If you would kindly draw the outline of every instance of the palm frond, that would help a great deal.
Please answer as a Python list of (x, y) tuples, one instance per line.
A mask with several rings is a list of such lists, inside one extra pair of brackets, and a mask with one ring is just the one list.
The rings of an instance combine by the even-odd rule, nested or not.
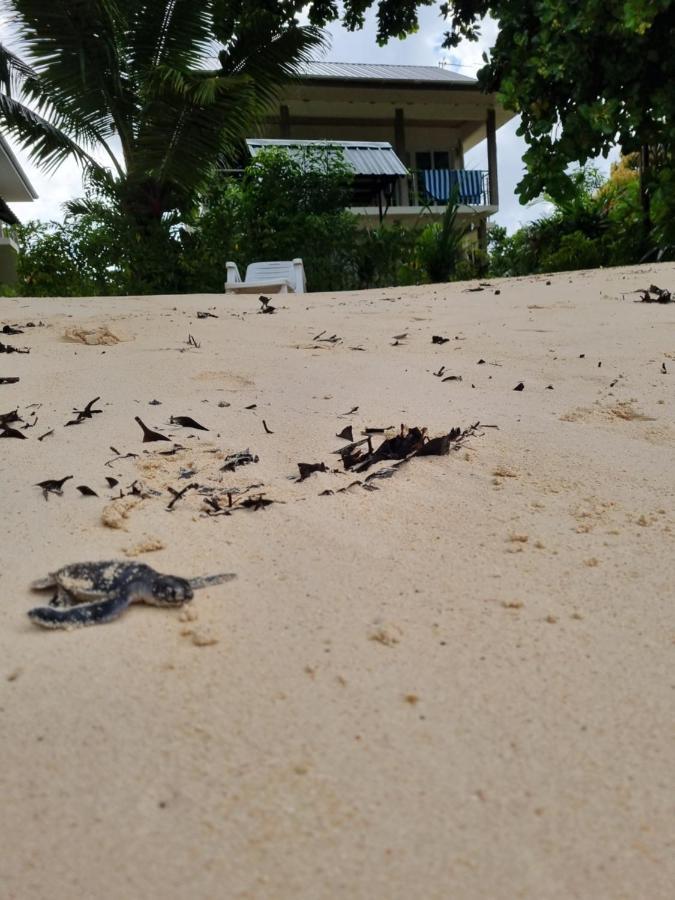
[(36, 76), (35, 70), (10, 50), (4, 45), (0, 43), (0, 84), (10, 96), (20, 91), (25, 80)]
[(75, 157), (84, 167), (105, 171), (102, 166), (79, 145), (51, 123), (36, 112), (8, 95), (0, 93), (0, 121), (7, 132), (16, 139), (19, 145), (29, 151), (30, 158), (47, 172), (53, 171), (70, 157)]
[(150, 0), (141, 4), (136, 0), (117, 0), (127, 21), (125, 47), (129, 71), (136, 80), (136, 84), (139, 89), (148, 72), (163, 65), (186, 70), (197, 68), (207, 54), (212, 42), (210, 10), (211, 3), (197, 0)]
[(266, 107), (275, 100), (282, 85), (296, 77), (303, 62), (307, 62), (327, 46), (327, 39), (321, 30), (313, 26), (293, 27), (272, 31), (259, 26), (240, 29), (228, 47), (220, 52), (219, 59), (223, 73), (232, 74), (246, 74), (251, 78), (261, 105)]
[(105, 144), (115, 132), (125, 142), (134, 108), (133, 98), (120, 64), (118, 35), (123, 31), (124, 25), (117, 3), (112, 0), (70, 0), (66, 3), (45, 3), (40, 0), (8, 0), (16, 15), (18, 36), (32, 65), (34, 77), (25, 79), (21, 98), (47, 117), (52, 112), (60, 117), (56, 127), (76, 128), (75, 136), (80, 141), (86, 137)]

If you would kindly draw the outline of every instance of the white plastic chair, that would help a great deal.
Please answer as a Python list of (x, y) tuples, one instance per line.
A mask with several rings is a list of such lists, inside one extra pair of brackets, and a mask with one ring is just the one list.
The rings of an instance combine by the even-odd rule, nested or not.
[(225, 285), (226, 292), (235, 293), (255, 293), (262, 291), (285, 293), (306, 293), (306, 287), (304, 267), (301, 258), (297, 258), (290, 261), (273, 261), (252, 263), (247, 267), (245, 279), (242, 280), (236, 263), (228, 261), (226, 265), (227, 274)]

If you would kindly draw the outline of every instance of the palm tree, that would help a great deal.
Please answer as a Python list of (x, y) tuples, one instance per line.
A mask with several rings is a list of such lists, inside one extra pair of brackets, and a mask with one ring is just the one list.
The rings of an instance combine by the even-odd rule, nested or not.
[(247, 3), (243, 0), (3, 0), (5, 11), (11, 12), (11, 28), (18, 38), (21, 56), (0, 44), (0, 127), (28, 150), (35, 163), (48, 172), (72, 156), (82, 165), (87, 181), (116, 202), (116, 207), (141, 225), (159, 221), (168, 211), (190, 212), (216, 161), (232, 153), (270, 104), (280, 83), (292, 76), (298, 63), (310, 57), (324, 42), (320, 31), (312, 26), (300, 27), (282, 2)]

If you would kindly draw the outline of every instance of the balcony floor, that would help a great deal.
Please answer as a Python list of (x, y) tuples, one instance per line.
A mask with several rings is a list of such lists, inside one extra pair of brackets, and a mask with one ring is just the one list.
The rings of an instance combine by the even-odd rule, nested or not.
[[(443, 205), (425, 206), (412, 205), (408, 206), (390, 206), (384, 217), (384, 222), (404, 221), (412, 224), (412, 220), (418, 218), (426, 218), (437, 219), (443, 216), (447, 207)], [(482, 205), (478, 206), (460, 205), (458, 209), (458, 216), (464, 220), (479, 221), (497, 213), (499, 206), (491, 205)], [(372, 219), (375, 223), (379, 223), (380, 215), (379, 207), (350, 207), (349, 211), (365, 219), (370, 224)]]

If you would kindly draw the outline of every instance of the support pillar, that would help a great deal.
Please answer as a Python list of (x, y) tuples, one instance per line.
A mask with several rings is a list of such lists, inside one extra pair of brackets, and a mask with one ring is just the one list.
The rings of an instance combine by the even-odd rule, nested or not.
[[(399, 159), (406, 165), (406, 151), (405, 118), (403, 108), (396, 108), (394, 122), (394, 149)], [(410, 206), (408, 178), (402, 177), (399, 181), (400, 190), (399, 193), (399, 200), (401, 206)]]
[(494, 206), (498, 206), (499, 202), (498, 187), (497, 153), (496, 138), (496, 118), (494, 109), (491, 109), (487, 112), (486, 125), (488, 169), (489, 203)]
[(290, 112), (288, 106), (284, 105), (280, 105), (280, 134), (282, 138), (291, 138), (291, 129)]

